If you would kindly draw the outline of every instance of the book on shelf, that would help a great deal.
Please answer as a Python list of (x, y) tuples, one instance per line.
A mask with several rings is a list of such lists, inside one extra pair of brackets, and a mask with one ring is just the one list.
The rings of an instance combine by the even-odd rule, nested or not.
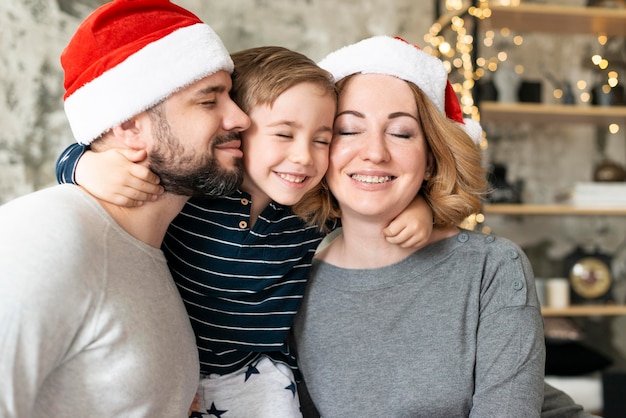
[(626, 207), (626, 182), (583, 182), (574, 184), (570, 201), (573, 206), (598, 206), (621, 207)]

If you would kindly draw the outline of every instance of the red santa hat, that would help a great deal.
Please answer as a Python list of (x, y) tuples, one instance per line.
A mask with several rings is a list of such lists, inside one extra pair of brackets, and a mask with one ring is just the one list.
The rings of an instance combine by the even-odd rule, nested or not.
[(459, 124), (471, 138), (474, 142), (479, 143), (482, 137), (482, 129), (478, 122), (463, 116), (457, 96), (448, 80), (448, 74), (443, 64), (439, 59), (398, 37), (380, 36), (375, 36), (344, 47), (330, 54), (319, 62), (319, 66), (327, 70), (333, 75), (336, 82), (350, 75), (359, 73), (366, 74), (377, 74), (390, 75), (411, 82), (421, 89), (437, 108), (450, 119)]
[(114, 0), (97, 9), (80, 26), (61, 55), (61, 63), (65, 73), (65, 110), (74, 136), (79, 143), (88, 144), (111, 128), (129, 119), (165, 99), (175, 92), (205, 77), (222, 70), (232, 73), (234, 66), (229, 54), (218, 35), (191, 12), (172, 3), (168, 0)]

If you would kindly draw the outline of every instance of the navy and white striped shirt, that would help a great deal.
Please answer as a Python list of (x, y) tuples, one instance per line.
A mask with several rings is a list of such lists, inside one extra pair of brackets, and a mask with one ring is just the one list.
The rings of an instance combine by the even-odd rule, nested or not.
[[(191, 199), (170, 225), (162, 246), (172, 274), (185, 304), (195, 333), (199, 353), (201, 374), (205, 375), (230, 373), (251, 363), (263, 353), (296, 369), (296, 361), (286, 341), (296, 313), (301, 303), (314, 253), (323, 236), (316, 227), (310, 227), (292, 213), (288, 207), (272, 203), (261, 213), (252, 230), (249, 229), (250, 211), (250, 195), (239, 191), (229, 196), (212, 199)], [(75, 165), (86, 148), (74, 143), (57, 160), (57, 178), (59, 182), (73, 182)]]
[(250, 219), (250, 195), (239, 191), (229, 196), (215, 199), (191, 199), (170, 225), (162, 246), (169, 263), (170, 269), (186, 306), (197, 339), (202, 374), (225, 374), (237, 370), (250, 363), (262, 353), (295, 367), (296, 363), (286, 343), (287, 336), (302, 300), (313, 255), (323, 236), (316, 228), (307, 226), (286, 207), (272, 203), (261, 213), (252, 230), (247, 227)]

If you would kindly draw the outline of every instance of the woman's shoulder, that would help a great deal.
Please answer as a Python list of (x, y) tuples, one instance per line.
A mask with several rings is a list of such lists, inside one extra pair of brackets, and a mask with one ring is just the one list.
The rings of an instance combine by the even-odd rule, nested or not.
[(510, 256), (516, 254), (523, 254), (522, 248), (515, 242), (507, 238), (481, 232), (462, 229), (459, 235), (461, 236), (466, 235), (468, 241), (472, 243), (474, 247), (481, 248), (493, 254), (505, 254)]
[(501, 308), (539, 306), (534, 286), (534, 277), (531, 265), (525, 253), (518, 244), (506, 238), (474, 231), (461, 231), (467, 236), (470, 250), (466, 255), (466, 262), (472, 266), (474, 272), (481, 277), (481, 297), (485, 306), (485, 313), (496, 312)]
[(465, 253), (465, 258), (471, 258), (476, 263), (482, 264), (485, 272), (490, 272), (496, 275), (503, 272), (509, 272), (509, 277), (522, 278), (532, 278), (532, 270), (527, 256), (522, 248), (516, 243), (509, 239), (476, 231), (462, 230), (458, 236), (458, 240), (464, 243)]

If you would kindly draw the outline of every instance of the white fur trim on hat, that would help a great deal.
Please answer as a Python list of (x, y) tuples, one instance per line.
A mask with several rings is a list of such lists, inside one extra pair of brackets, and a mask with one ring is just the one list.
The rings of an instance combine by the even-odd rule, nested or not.
[(234, 65), (230, 56), (218, 35), (207, 24), (195, 24), (177, 30), (149, 44), (100, 76), (80, 88), (65, 100), (65, 109), (74, 137), (79, 143), (88, 144), (111, 128), (124, 122), (168, 97), (175, 92), (205, 77), (222, 70), (232, 73)]
[(414, 46), (401, 40), (386, 36), (375, 36), (345, 47), (333, 52), (319, 62), (319, 66), (328, 71), (335, 77), (335, 83), (350, 75), (358, 73), (367, 74), (381, 74), (394, 76), (413, 83), (426, 93), (429, 98), (442, 113), (444, 112), (444, 98), (447, 79), (447, 72), (441, 61), (435, 57), (418, 49)]

